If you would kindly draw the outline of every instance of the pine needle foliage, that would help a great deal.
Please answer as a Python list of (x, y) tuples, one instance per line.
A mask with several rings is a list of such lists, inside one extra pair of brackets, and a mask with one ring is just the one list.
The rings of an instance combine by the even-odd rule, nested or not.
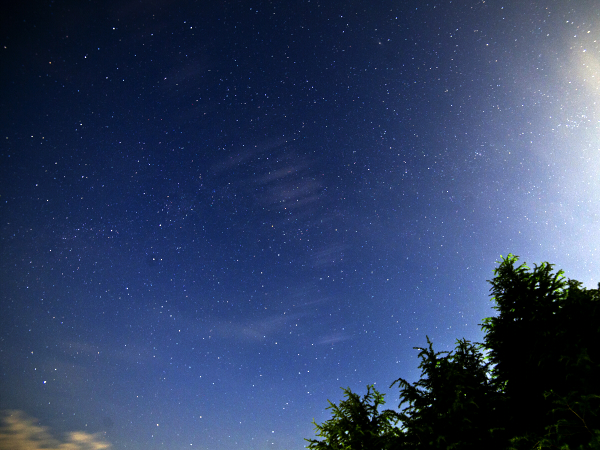
[(428, 337), (428, 348), (418, 348), (420, 358), (421, 378), (412, 385), (401, 377), (392, 384), (400, 387), (400, 408), (404, 404), (408, 404), (399, 415), (404, 429), (404, 442), (402, 448), (427, 449), (470, 449), (493, 448), (500, 438), (502, 430), (490, 425), (497, 422), (495, 404), (499, 399), (497, 388), (493, 380), (489, 378), (489, 364), (480, 350), (480, 346), (463, 339), (458, 341), (454, 352), (435, 352)]
[(395, 438), (401, 434), (396, 426), (398, 419), (397, 412), (390, 410), (378, 411), (379, 406), (385, 404), (384, 395), (377, 391), (373, 385), (368, 385), (366, 394), (362, 398), (357, 394), (352, 392), (349, 388), (343, 389), (345, 399), (337, 405), (329, 401), (329, 408), (332, 412), (332, 418), (320, 425), (313, 421), (316, 429), (316, 435), (323, 438), (323, 440), (306, 439), (309, 443), (308, 448), (320, 450), (339, 450), (362, 449), (366, 450), (389, 449), (395, 442)]
[(503, 416), (512, 435), (512, 448), (520, 449), (565, 448), (573, 449), (588, 448), (597, 437), (593, 430), (600, 430), (599, 414), (600, 346), (600, 295), (598, 289), (584, 289), (580, 282), (565, 278), (562, 270), (553, 273), (552, 264), (544, 263), (531, 269), (525, 264), (517, 265), (518, 257), (509, 255), (501, 261), (495, 272), (491, 290), (497, 315), (484, 320), (485, 342), (493, 368), (493, 377), (503, 388)]
[(518, 257), (510, 254), (501, 260), (490, 283), (496, 315), (483, 320), (484, 342), (478, 345), (461, 338), (452, 352), (435, 352), (428, 337), (426, 348), (415, 348), (419, 351), (421, 378), (413, 384), (401, 378), (391, 383), (400, 389), (400, 413), (392, 410), (377, 411), (384, 403), (383, 396), (371, 384), (362, 398), (347, 388), (343, 390), (345, 398), (339, 405), (329, 402), (333, 417), (321, 425), (314, 423), (321, 441), (308, 439), (308, 448), (322, 450), (387, 449), (394, 450), (426, 450), (435, 449), (456, 450), (485, 449), (536, 450), (550, 449), (569, 450), (600, 450), (600, 289), (584, 289), (579, 281), (565, 279), (563, 271), (554, 272), (552, 264), (544, 263), (531, 269), (525, 264), (517, 265)]

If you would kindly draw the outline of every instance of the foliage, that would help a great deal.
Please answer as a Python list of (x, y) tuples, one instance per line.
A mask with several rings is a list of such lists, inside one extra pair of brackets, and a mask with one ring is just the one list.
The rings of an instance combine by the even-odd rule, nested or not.
[(495, 278), (491, 281), (493, 298), (498, 315), (484, 320), (485, 347), (489, 352), (490, 362), (494, 365), (493, 376), (503, 388), (503, 406), (508, 428), (515, 437), (513, 441), (514, 448), (586, 448), (594, 434), (591, 429), (600, 429), (598, 413), (598, 381), (600, 377), (600, 297), (599, 289), (585, 290), (578, 281), (564, 279), (564, 271), (552, 272), (553, 265), (544, 263), (531, 269), (524, 264), (517, 266), (518, 257), (509, 254), (495, 271)]
[(306, 439), (309, 443), (308, 448), (322, 450), (371, 449), (388, 449), (393, 442), (393, 438), (399, 435), (399, 431), (395, 426), (398, 420), (397, 413), (391, 410), (378, 411), (379, 406), (385, 404), (384, 395), (377, 391), (372, 384), (367, 387), (367, 392), (362, 399), (348, 388), (344, 389), (344, 395), (347, 399), (340, 402), (339, 406), (329, 402), (333, 417), (321, 425), (314, 423), (318, 436), (325, 439), (321, 441), (310, 439)]
[(578, 281), (565, 279), (563, 271), (553, 272), (553, 265), (544, 263), (531, 269), (524, 264), (516, 265), (518, 258), (509, 254), (499, 264), (490, 283), (496, 316), (485, 319), (482, 327), (485, 333), (484, 343), (479, 345), (459, 339), (453, 352), (435, 352), (429, 339), (427, 348), (419, 348), (421, 378), (412, 384), (401, 378), (394, 382), (400, 389), (400, 407), (406, 405), (400, 413), (389, 410), (378, 413), (378, 407), (383, 404), (383, 395), (370, 386), (362, 399), (348, 388), (344, 390), (345, 399), (338, 406), (330, 402), (333, 417), (322, 425), (314, 424), (323, 441), (309, 440), (312, 449), (475, 449), (485, 448), (522, 449), (600, 450), (600, 290), (583, 288)]
[(428, 348), (419, 348), (420, 366), (422, 372), (420, 380), (412, 385), (402, 378), (395, 381), (400, 387), (400, 405), (408, 403), (407, 407), (399, 414), (405, 431), (405, 440), (403, 448), (452, 449), (471, 449), (492, 448), (499, 442), (502, 430), (489, 425), (497, 422), (494, 405), (499, 399), (494, 381), (488, 377), (489, 366), (478, 347), (466, 340), (458, 340), (454, 352), (434, 352), (432, 344), (427, 337)]

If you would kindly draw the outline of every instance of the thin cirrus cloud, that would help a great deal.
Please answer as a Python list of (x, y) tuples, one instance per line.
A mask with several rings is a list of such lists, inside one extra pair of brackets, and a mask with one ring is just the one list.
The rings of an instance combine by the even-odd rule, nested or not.
[(48, 427), (38, 425), (38, 420), (28, 416), (24, 412), (16, 410), (3, 411), (0, 429), (0, 449), (25, 450), (106, 450), (112, 447), (110, 443), (102, 440), (98, 434), (92, 434), (81, 431), (76, 431), (68, 433), (64, 439), (57, 439), (50, 433)]
[(224, 338), (231, 339), (241, 343), (244, 342), (259, 342), (271, 337), (275, 337), (284, 334), (285, 330), (289, 328), (290, 324), (299, 320), (306, 315), (302, 313), (297, 314), (275, 315), (267, 317), (263, 319), (250, 321), (216, 321), (210, 332), (216, 332), (217, 336)]
[(329, 334), (321, 337), (317, 343), (320, 345), (331, 345), (339, 343), (353, 338), (349, 333), (339, 332), (335, 333)]

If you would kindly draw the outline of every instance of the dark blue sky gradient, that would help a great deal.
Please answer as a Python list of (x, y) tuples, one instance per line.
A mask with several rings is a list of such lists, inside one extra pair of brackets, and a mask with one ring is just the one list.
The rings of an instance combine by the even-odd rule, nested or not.
[(436, 350), (450, 350), (458, 338), (481, 340), (480, 322), (492, 313), (488, 283), (499, 256), (513, 252), (531, 264), (548, 260), (591, 288), (598, 282), (600, 207), (600, 11), (593, 1), (502, 2), (497, 0), (437, 2), (226, 1), (40, 2), (12, 6), (2, 18), (0, 121), (0, 307), (0, 410), (13, 410), (14, 423), (45, 426), (48, 432), (67, 442), (67, 432), (83, 431), (91, 446), (105, 440), (115, 449), (302, 449), (305, 437), (314, 437), (312, 422), (328, 419), (327, 399), (338, 402), (345, 386), (361, 394), (373, 382), (395, 408), (398, 395), (387, 387), (398, 377), (418, 378), (416, 350), (430, 336)]

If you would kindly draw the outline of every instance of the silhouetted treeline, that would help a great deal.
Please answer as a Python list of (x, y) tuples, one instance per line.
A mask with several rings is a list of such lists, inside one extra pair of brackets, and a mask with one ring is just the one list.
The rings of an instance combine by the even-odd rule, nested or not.
[(320, 425), (315, 423), (318, 440), (308, 439), (308, 448), (321, 450), (390, 449), (478, 449), (554, 449), (567, 450), (600, 449), (600, 289), (584, 289), (579, 281), (565, 279), (562, 271), (553, 273), (551, 264), (544, 263), (531, 269), (524, 264), (517, 266), (518, 257), (509, 255), (500, 262), (490, 283), (497, 315), (483, 320), (484, 341), (481, 345), (459, 339), (453, 352), (435, 352), (429, 339), (427, 348), (419, 348), (421, 378), (412, 384), (401, 378), (392, 383), (400, 388), (400, 412), (378, 409), (385, 403), (382, 395), (371, 384), (362, 398), (347, 388), (339, 405), (329, 402), (332, 418)]

